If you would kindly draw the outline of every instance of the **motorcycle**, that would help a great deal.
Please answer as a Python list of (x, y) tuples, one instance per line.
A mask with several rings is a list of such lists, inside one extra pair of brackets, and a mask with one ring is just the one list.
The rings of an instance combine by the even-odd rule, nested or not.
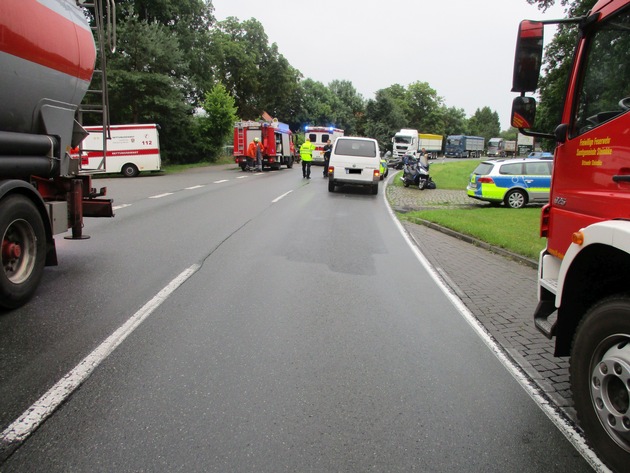
[(429, 174), (429, 164), (426, 165), (414, 159), (408, 161), (403, 167), (403, 175), (399, 178), (402, 180), (405, 187), (409, 187), (411, 185), (417, 186), (419, 190), (430, 189), (435, 189), (436, 185)]

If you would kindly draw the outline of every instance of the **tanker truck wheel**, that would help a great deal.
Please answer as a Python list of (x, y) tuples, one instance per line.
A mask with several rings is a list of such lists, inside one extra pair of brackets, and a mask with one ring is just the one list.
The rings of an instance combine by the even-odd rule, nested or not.
[(11, 309), (21, 306), (32, 297), (42, 276), (45, 264), (46, 242), (44, 226), (41, 216), (32, 202), (27, 198), (20, 195), (10, 195), (0, 202), (0, 235), (2, 239), (2, 271), (0, 275), (0, 308)]
[(603, 300), (592, 307), (585, 316), (579, 326), (574, 339), (571, 356), (570, 375), (572, 393), (579, 421), (588, 439), (603, 461), (615, 471), (626, 471), (630, 462), (630, 295), (618, 295)]

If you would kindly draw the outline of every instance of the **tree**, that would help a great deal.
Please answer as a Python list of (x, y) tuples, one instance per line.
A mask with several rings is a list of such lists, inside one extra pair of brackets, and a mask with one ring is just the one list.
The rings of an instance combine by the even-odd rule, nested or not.
[(184, 83), (173, 72), (184, 68), (184, 61), (177, 38), (162, 24), (142, 20), (134, 11), (126, 11), (125, 20), (118, 24), (118, 49), (116, 54), (110, 56), (108, 71), (111, 122), (116, 124), (133, 123), (156, 123), (160, 125), (163, 145), (162, 149), (165, 160), (180, 160), (179, 154), (188, 146), (186, 138), (190, 122), (192, 107), (186, 100)]
[(216, 160), (225, 142), (233, 132), (234, 124), (238, 120), (237, 110), (234, 99), (230, 96), (225, 87), (219, 83), (214, 86), (206, 95), (202, 105), (205, 113), (200, 115), (197, 119), (196, 136), (199, 144), (200, 151), (212, 161)]
[(465, 115), (465, 111), (460, 108), (452, 107), (446, 108), (445, 106), (442, 110), (442, 119), (444, 126), (443, 130), (436, 132), (445, 136), (463, 134), (469, 134), (468, 125), (468, 121)]
[(409, 85), (406, 94), (408, 105), (408, 119), (411, 127), (427, 133), (433, 133), (436, 128), (436, 123), (441, 117), (440, 108), (443, 104), (443, 99), (437, 95), (437, 92), (426, 82), (416, 82)]
[(396, 85), (389, 88), (380, 90), (376, 92), (375, 100), (369, 100), (366, 106), (366, 113), (365, 134), (370, 137), (375, 138), (379, 143), (381, 150), (390, 149), (392, 148), (391, 140), (395, 133), (402, 128), (406, 127), (407, 121), (406, 115), (403, 109), (404, 102), (399, 99), (399, 86)]
[(354, 135), (359, 134), (360, 122), (365, 113), (365, 100), (357, 91), (350, 81), (334, 80), (327, 86), (336, 98), (337, 109), (335, 111), (334, 124), (338, 127), (344, 130), (346, 135)]
[(493, 137), (498, 137), (500, 132), (500, 124), (499, 117), (497, 112), (492, 112), (489, 107), (484, 107), (481, 109), (477, 109), (474, 115), (469, 120), (469, 130), (470, 134), (484, 137), (486, 141)]

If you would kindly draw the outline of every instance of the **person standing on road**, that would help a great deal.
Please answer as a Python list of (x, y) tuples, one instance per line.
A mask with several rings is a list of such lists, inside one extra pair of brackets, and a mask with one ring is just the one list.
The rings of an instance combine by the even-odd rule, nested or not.
[(311, 143), (309, 139), (307, 138), (300, 148), (300, 154), (302, 162), (302, 166), (303, 178), (310, 179), (312, 156), (313, 150), (315, 150), (315, 145)]
[(324, 166), (323, 175), (324, 177), (328, 177), (328, 170), (330, 157), (332, 149), (332, 147), (331, 140), (329, 139), (326, 144), (323, 148), (324, 154)]
[(248, 161), (248, 166), (250, 170), (262, 171), (262, 155), (264, 151), (264, 148), (258, 137), (255, 137), (248, 147), (247, 153)]

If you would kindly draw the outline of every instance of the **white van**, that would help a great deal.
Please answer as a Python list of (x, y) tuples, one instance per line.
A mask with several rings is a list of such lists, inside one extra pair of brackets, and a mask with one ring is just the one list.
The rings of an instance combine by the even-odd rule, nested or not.
[(371, 138), (351, 137), (339, 137), (335, 142), (329, 164), (329, 181), (328, 186), (329, 192), (334, 192), (337, 185), (356, 185), (368, 187), (375, 196), (378, 192), (378, 184), (380, 180), (380, 151), (377, 141)]
[(82, 143), (82, 161), (81, 168), (83, 172), (91, 172), (120, 173), (127, 177), (135, 177), (142, 171), (159, 171), (161, 167), (161, 159), (158, 130), (158, 126), (154, 124), (131, 124), (127, 125), (110, 125), (110, 139), (106, 140), (107, 154), (103, 157), (103, 134), (102, 127), (85, 126), (89, 134)]

